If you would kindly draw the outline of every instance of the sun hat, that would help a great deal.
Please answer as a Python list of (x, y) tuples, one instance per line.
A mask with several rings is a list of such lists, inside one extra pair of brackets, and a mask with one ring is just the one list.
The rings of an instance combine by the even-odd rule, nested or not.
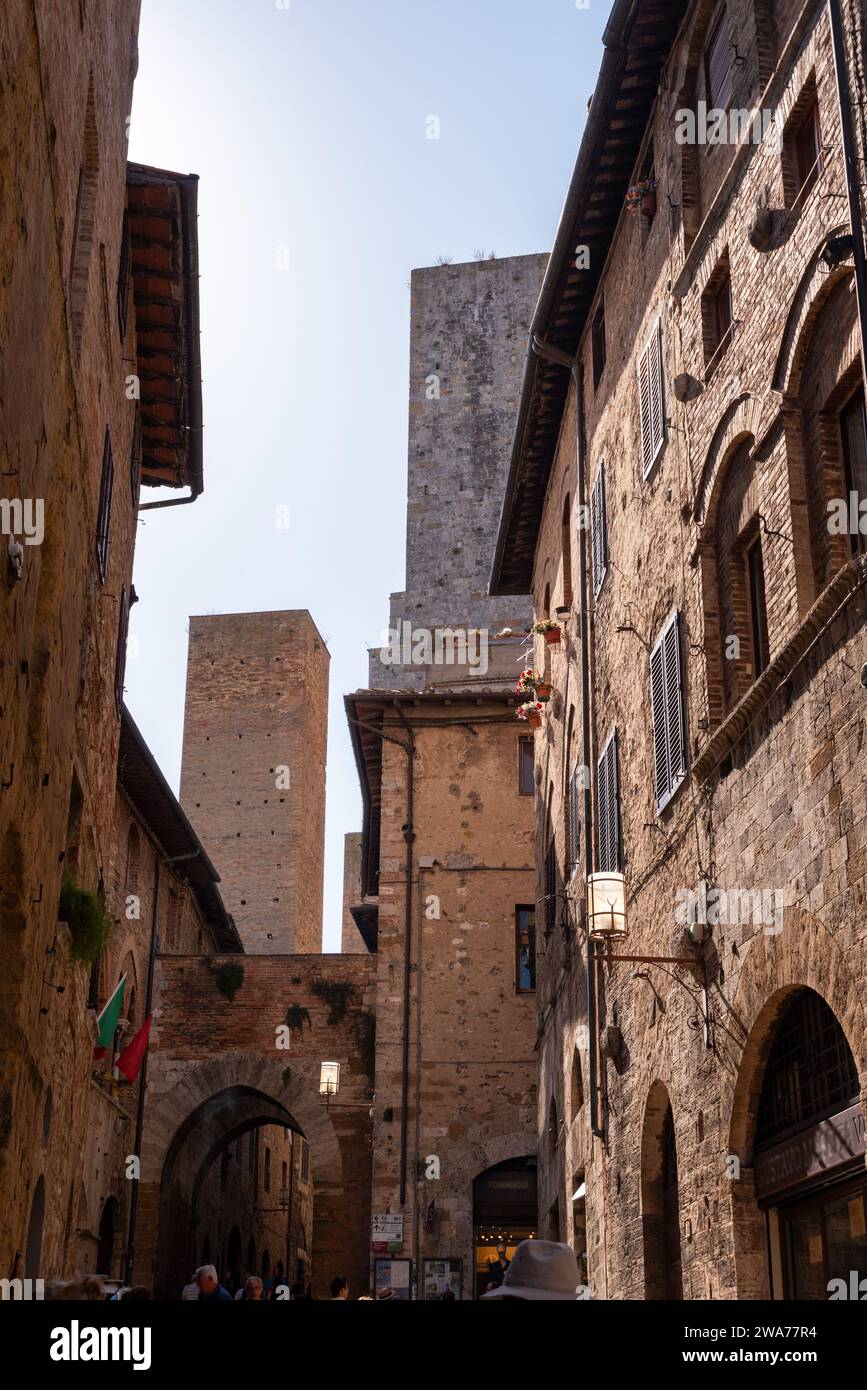
[(580, 1278), (577, 1260), (574, 1251), (568, 1245), (549, 1241), (528, 1239), (519, 1244), (504, 1277), (503, 1283), (495, 1289), (481, 1296), (485, 1299), (508, 1297), (530, 1300), (576, 1300)]

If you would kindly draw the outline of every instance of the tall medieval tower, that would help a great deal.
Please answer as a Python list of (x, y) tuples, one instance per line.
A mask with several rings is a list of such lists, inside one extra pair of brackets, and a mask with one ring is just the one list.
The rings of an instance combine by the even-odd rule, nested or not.
[(181, 792), (182, 805), (222, 874), (222, 893), (247, 951), (253, 953), (308, 953), (321, 951), (329, 652), (307, 610), (190, 617)]

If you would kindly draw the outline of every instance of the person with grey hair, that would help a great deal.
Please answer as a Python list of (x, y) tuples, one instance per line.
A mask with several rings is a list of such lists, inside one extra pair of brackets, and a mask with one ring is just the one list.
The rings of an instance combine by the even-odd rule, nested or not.
[(246, 1279), (242, 1286), (238, 1290), (234, 1297), (235, 1301), (263, 1301), (263, 1281), (258, 1276), (250, 1275)]
[(200, 1267), (196, 1272), (194, 1277), (199, 1289), (199, 1295), (200, 1301), (232, 1301), (231, 1294), (220, 1284), (216, 1268), (212, 1263)]

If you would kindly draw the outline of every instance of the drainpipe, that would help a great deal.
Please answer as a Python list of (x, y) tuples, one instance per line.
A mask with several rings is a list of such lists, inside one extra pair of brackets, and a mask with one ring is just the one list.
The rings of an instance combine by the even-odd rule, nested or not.
[[(578, 612), (581, 656), (580, 663), (582, 722), (582, 761), (589, 774), (592, 756), (590, 702), (590, 647), (587, 584), (587, 527), (579, 526), (579, 559)], [(597, 986), (599, 965), (595, 945), (590, 939), (588, 928), (587, 943), (587, 994), (589, 1085), (591, 1101), (591, 1133), (597, 1137), (605, 1137), (599, 1111)], [(586, 454), (583, 412), (583, 366), (578, 362), (534, 333), (533, 350), (538, 356), (547, 358), (568, 369), (572, 377), (575, 394), (576, 450), (577, 462), (577, 495), (580, 508), (586, 508)], [(585, 879), (593, 869), (593, 829), (592, 792), (589, 775), (583, 778), (583, 828)]]
[[(151, 1016), (157, 951), (157, 933), (162, 867), (199, 857), (199, 850), (170, 858), (162, 858), (158, 850), (155, 856), (151, 932), (145, 1012), (145, 1022)], [(128, 1234), (124, 1268), (124, 1282), (131, 1285), (132, 1279), (139, 1189), (141, 1180), (139, 1176), (133, 1183), (131, 1196)], [(135, 1136), (133, 1151), (140, 1164), (149, 1050), (149, 1045), (145, 1052), (140, 1073)]]
[(410, 1005), (411, 948), (413, 902), (412, 893), (414, 830), (413, 826), (414, 804), (414, 768), (415, 740), (413, 731), (403, 712), (399, 702), (395, 699), (394, 706), (408, 734), (407, 755), (407, 806), (404, 836), (406, 847), (405, 876), (405, 921), (403, 1001), (402, 1048), (400, 1183), (399, 1202), (401, 1207), (405, 1207), (406, 1197), (408, 1144), (409, 1035)]
[(846, 179), (849, 217), (854, 249), (855, 279), (861, 349), (862, 377), (867, 402), (867, 268), (865, 264), (864, 235), (860, 201), (860, 186), (852, 118), (851, 101), (840, 0), (827, 0), (832, 41)]

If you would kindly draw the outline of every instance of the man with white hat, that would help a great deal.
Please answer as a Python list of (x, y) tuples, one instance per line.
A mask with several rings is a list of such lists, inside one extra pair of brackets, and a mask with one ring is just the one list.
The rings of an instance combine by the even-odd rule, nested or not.
[(549, 1241), (528, 1239), (519, 1244), (505, 1274), (502, 1284), (482, 1295), (483, 1299), (508, 1299), (550, 1301), (565, 1301), (588, 1297), (583, 1285), (579, 1290), (580, 1277), (577, 1259), (574, 1251), (568, 1245)]

